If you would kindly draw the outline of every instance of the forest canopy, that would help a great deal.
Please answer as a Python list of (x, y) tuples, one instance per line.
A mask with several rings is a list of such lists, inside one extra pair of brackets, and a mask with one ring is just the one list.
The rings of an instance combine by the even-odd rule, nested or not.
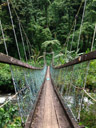
[[(95, 37), (96, 31), (96, 0), (0, 0), (0, 52), (6, 54), (29, 64), (36, 67), (43, 67), (44, 63), (44, 58), (47, 65), (51, 65), (51, 62), (54, 62), (55, 67), (56, 66), (67, 63), (72, 60), (85, 53), (88, 53), (96, 49), (96, 41)], [(81, 119), (78, 125), (84, 125), (88, 128), (96, 128), (96, 114), (94, 114), (96, 111), (96, 103), (91, 102), (90, 97), (91, 96), (96, 100), (96, 60), (94, 61), (89, 61), (85, 63), (81, 63), (73, 66), (73, 65), (65, 68), (59, 69), (61, 70), (57, 72), (53, 71), (54, 80), (56, 80), (57, 88), (60, 92), (63, 91), (61, 95), (67, 97), (66, 92), (68, 92), (68, 96), (75, 99), (73, 103), (72, 107), (74, 107), (74, 113), (79, 110), (79, 106), (83, 108), (81, 112)], [(33, 97), (37, 95), (37, 91), (34, 89), (38, 88), (36, 84), (40, 82), (45, 75), (35, 74), (35, 70), (30, 71), (26, 69), (24, 72), (22, 67), (13, 66), (11, 69), (9, 64), (0, 64), (0, 91), (1, 95), (4, 93), (14, 93), (18, 86), (19, 94), (22, 89), (22, 85), (27, 86), (27, 90), (28, 89), (32, 90), (32, 87), (34, 87), (32, 94)], [(22, 120), (18, 114), (18, 106), (13, 104), (7, 103), (4, 108), (0, 107), (0, 128), (6, 127), (11, 128), (18, 127), (22, 128), (21, 124)], [(83, 91), (87, 91), (90, 96), (84, 94), (80, 95)], [(87, 102), (86, 102), (81, 106), (80, 102), (84, 102), (83, 100), (87, 98)], [(35, 103), (34, 98), (30, 100)], [(27, 81), (26, 76), (30, 82), (25, 82)], [(83, 98), (81, 101), (77, 98)], [(73, 95), (70, 94), (73, 90)], [(52, 73), (52, 66), (50, 72)], [(71, 84), (73, 88), (71, 91)], [(79, 104), (75, 104), (75, 101)], [(86, 104), (90, 102), (90, 105)], [(24, 102), (26, 107), (27, 104)], [(15, 91), (13, 90), (15, 86)], [(22, 102), (20, 100), (21, 104), (22, 106)]]
[[(31, 50), (34, 49), (40, 50), (41, 51), (40, 55), (43, 52), (42, 45), (45, 41), (56, 40), (58, 40), (63, 47), (67, 45), (65, 44), (68, 43), (69, 50), (72, 43), (72, 50), (76, 50), (80, 29), (84, 6), (84, 0), (77, 0), (79, 1), (73, 0), (23, 0), (11, 0), (10, 3), (12, 14), (19, 46), (20, 50), (21, 56), (24, 60), (24, 51), (22, 50), (22, 46), (18, 21), (15, 11), (16, 11), (27, 35), (30, 41), (31, 45)], [(92, 40), (92, 36), (94, 31), (94, 27), (96, 22), (96, 0), (87, 0), (86, 6), (85, 13), (81, 35), (80, 39), (80, 43), (79, 47), (80, 51), (78, 52), (86, 52), (86, 50), (90, 49)], [(12, 25), (11, 22), (8, 8), (7, 4), (5, 0), (1, 0), (0, 3), (0, 15), (4, 31), (5, 37), (7, 44), (9, 55), (18, 58), (17, 53), (15, 41), (12, 29)], [(2, 35), (0, 30), (0, 52), (6, 53), (5, 52), (4, 45)], [(27, 57), (28, 55), (28, 50), (27, 43), (23, 32), (23, 35), (25, 43), (25, 47), (27, 52)], [(73, 33), (74, 29), (74, 25), (73, 24), (76, 17), (76, 26), (74, 34), (74, 39), (72, 42)]]

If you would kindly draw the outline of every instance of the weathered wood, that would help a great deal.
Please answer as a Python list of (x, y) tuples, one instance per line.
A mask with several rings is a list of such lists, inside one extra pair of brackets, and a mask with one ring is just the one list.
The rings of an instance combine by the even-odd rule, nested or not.
[[(66, 116), (68, 120), (73, 128), (80, 128), (80, 127), (74, 118), (73, 115), (71, 113), (68, 107), (66, 106), (66, 104), (64, 103), (64, 101), (59, 93), (54, 84), (53, 81), (52, 81), (52, 84), (54, 88), (54, 90), (59, 100), (61, 105), (65, 113)], [(51, 79), (52, 80), (52, 79)]]
[(0, 61), (1, 63), (5, 63), (8, 64), (22, 67), (35, 70), (42, 70), (42, 68), (40, 68), (34, 67), (21, 61), (10, 56), (8, 56), (2, 53), (0, 53)]
[(53, 65), (53, 68), (58, 69), (59, 69), (71, 66), (77, 64), (87, 61), (93, 60), (96, 59), (96, 51), (94, 51), (87, 54), (84, 54), (73, 60), (65, 64), (58, 66), (54, 67)]
[[(30, 128), (31, 126), (32, 121), (33, 119), (34, 113), (35, 113), (38, 102), (40, 100), (40, 96), (43, 89), (46, 78), (46, 74), (44, 80), (44, 81), (41, 87), (39, 92), (38, 93), (37, 101), (36, 102), (33, 109), (32, 110), (28, 117), (26, 121), (25, 126), (24, 128)], [(47, 70), (46, 73), (47, 75)]]
[(77, 127), (74, 127), (73, 126), (67, 117), (63, 108), (56, 94), (55, 93), (55, 92), (52, 85), (50, 76), (49, 72), (49, 68), (47, 73), (47, 75), (43, 90), (42, 89), (42, 93), (36, 109), (35, 112), (33, 120), (31, 126), (31, 128), (74, 128), (79, 128), (77, 124), (76, 126)]

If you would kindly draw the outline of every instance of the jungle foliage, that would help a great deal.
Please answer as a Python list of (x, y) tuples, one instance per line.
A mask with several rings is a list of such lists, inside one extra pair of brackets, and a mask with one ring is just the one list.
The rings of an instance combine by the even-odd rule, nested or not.
[(0, 108), (0, 128), (16, 128), (17, 127), (22, 128), (21, 123), (21, 119), (18, 112), (18, 108), (17, 104), (15, 104), (8, 102), (10, 103), (6, 104), (3, 108)]
[[(25, 32), (27, 33), (29, 39), (32, 46), (32, 49), (36, 49), (41, 51), (40, 55), (43, 52), (42, 47), (42, 43), (46, 41), (53, 40), (59, 40), (61, 45), (62, 46), (66, 46), (66, 41), (68, 37), (70, 31), (73, 23), (78, 10), (81, 4), (82, 4), (79, 13), (77, 17), (77, 21), (75, 35), (73, 43), (72, 50), (76, 50), (80, 27), (82, 16), (84, 5), (84, 0), (78, 0), (78, 3), (76, 0), (70, 1), (72, 0), (28, 0), (30, 1), (24, 0), (13, 0), (10, 3), (13, 19), (15, 26), (18, 41), (21, 55), (24, 60), (24, 52), (22, 48), (20, 33), (18, 25), (18, 21), (15, 13), (13, 8), (15, 8), (22, 24), (23, 24)], [(80, 52), (85, 52), (89, 47), (89, 51), (90, 50), (94, 28), (94, 27), (96, 20), (96, 0), (91, 0), (93, 1), (88, 0), (87, 3), (82, 31), (81, 36), (80, 44), (79, 49), (80, 47)], [(9, 53), (9, 55), (13, 56), (18, 58), (18, 56), (15, 42), (12, 29), (8, 8), (5, 0), (1, 0), (0, 3), (0, 15), (2, 22), (5, 36)], [(0, 38), (1, 36), (0, 43), (0, 52), (6, 53), (5, 52), (3, 41), (1, 34), (1, 30), (0, 33)], [(70, 50), (70, 44), (72, 43), (72, 39), (73, 29), (70, 34), (68, 44)], [(27, 54), (28, 57), (28, 50), (26, 40), (25, 43)], [(24, 39), (25, 41), (25, 36)]]
[[(29, 51), (27, 44), (26, 38), (23, 31), (23, 35), (25, 46), (26, 52), (28, 60), (28, 63), (34, 66), (42, 66), (43, 64), (43, 51), (50, 52), (54, 51), (55, 52), (54, 59), (54, 64), (57, 65), (63, 64), (75, 58), (84, 53), (86, 53), (90, 52), (92, 39), (95, 25), (96, 21), (96, 0), (87, 0), (87, 4), (86, 7), (84, 20), (82, 29), (81, 34), (79, 46), (79, 51), (80, 52), (76, 53), (79, 34), (84, 5), (84, 0), (77, 0), (79, 1), (73, 0), (22, 0), (11, 0), (10, 3), (11, 10), (16, 32), (17, 37), (22, 61), (26, 61), (25, 60), (24, 52), (22, 44), (21, 39), (18, 22), (14, 9), (14, 7), (19, 17), (25, 31), (30, 41), (30, 43), (32, 47), (30, 47), (31, 56), (31, 60), (30, 62)], [(19, 57), (17, 51), (17, 49), (13, 32), (9, 13), (7, 4), (6, 0), (1, 0), (0, 3), (0, 19), (1, 19), (8, 50), (9, 55), (14, 57), (18, 59)], [(6, 88), (7, 92), (9, 91), (14, 91), (10, 70), (10, 68), (8, 65), (0, 64), (0, 91), (3, 92)], [(87, 86), (91, 91), (92, 89), (90, 88), (96, 89), (96, 76), (92, 74), (93, 71), (95, 75), (96, 73), (94, 70), (96, 67), (96, 62), (94, 61), (95, 62), (91, 62), (88, 76), (87, 81)], [(0, 32), (0, 52), (5, 53), (4, 42), (1, 31)], [(73, 23), (75, 19), (75, 17), (77, 18), (76, 29), (74, 33), (74, 39), (72, 43), (73, 32), (74, 27), (72, 28)], [(46, 63), (50, 64), (52, 57), (53, 56), (47, 55), (46, 58), (48, 62)], [(93, 51), (96, 47), (96, 40), (95, 38), (94, 46)], [(80, 10), (77, 17), (76, 15), (80, 6), (81, 6)], [(82, 117), (82, 123), (85, 124), (86, 122)], [(91, 122), (89, 125), (88, 123), (88, 128), (92, 128), (91, 127), (90, 127)], [(71, 43), (72, 45), (72, 49), (70, 52)], [(1, 111), (3, 112), (3, 109), (0, 110)], [(86, 115), (84, 116), (88, 116), (88, 114)]]

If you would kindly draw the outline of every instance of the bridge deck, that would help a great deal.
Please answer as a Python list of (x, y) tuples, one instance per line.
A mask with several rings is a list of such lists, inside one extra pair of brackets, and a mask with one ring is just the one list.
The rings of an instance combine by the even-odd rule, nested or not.
[(63, 109), (61, 106), (61, 105), (53, 89), (53, 88), (50, 78), (50, 74), (49, 67), (47, 71), (46, 79), (43, 90), (42, 89), (42, 93), (36, 109), (34, 116), (33, 121), (31, 125), (31, 128), (71, 128), (71, 126), (66, 117)]

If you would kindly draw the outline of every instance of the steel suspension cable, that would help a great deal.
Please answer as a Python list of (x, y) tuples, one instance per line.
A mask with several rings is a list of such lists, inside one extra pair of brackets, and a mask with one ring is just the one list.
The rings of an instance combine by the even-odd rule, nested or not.
[(70, 51), (72, 50), (72, 46), (74, 39), (76, 27), (77, 19), (75, 19), (75, 22), (73, 32), (72, 40), (71, 44)]
[[(23, 31), (25, 36), (25, 37), (27, 41), (27, 47), (28, 47), (29, 56), (31, 56), (32, 53), (31, 53), (31, 49), (30, 48), (32, 48), (31, 44), (26, 33), (22, 24), (22, 25), (19, 17), (13, 4), (11, 0), (10, 2), (12, 6), (16, 16), (20, 25), (20, 30), (22, 28)], [(23, 37), (23, 34), (22, 34), (22, 37)], [(30, 44), (30, 47), (29, 47)], [(21, 31), (22, 32), (22, 31)], [(23, 39), (24, 40), (24, 39)], [(23, 41), (24, 42), (24, 41)]]
[[(27, 57), (25, 47), (23, 36), (21, 28), (21, 26), (20, 21), (19, 23), (19, 27), (21, 38), (23, 46), (25, 57), (25, 58), (27, 62)], [(17, 18), (18, 20), (19, 21), (19, 17)]]
[(95, 26), (93, 37), (91, 48), (91, 52), (93, 49), (94, 43), (96, 32), (96, 23)]
[(28, 43), (28, 41), (26, 41), (28, 49), (29, 55), (30, 60), (31, 59), (31, 55), (30, 50)]
[[(90, 61), (89, 61), (87, 66), (85, 78), (83, 90), (84, 91), (82, 95), (80, 109), (79, 107), (78, 117), (79, 122), (80, 120), (80, 115), (82, 107), (83, 100), (85, 91), (86, 83), (89, 69), (90, 63)], [(91, 48), (91, 52), (92, 52), (95, 38), (96, 32), (96, 25), (95, 23), (95, 27), (92, 41)]]
[[(16, 94), (18, 97), (17, 96), (18, 107), (19, 105), (19, 110), (22, 122), (23, 123), (24, 123), (23, 116), (24, 116), (21, 109), (20, 104), (20, 100), (19, 93), (16, 88), (17, 88), (17, 87), (14, 77), (14, 72), (10, 64), (10, 67), (12, 78), (13, 81)], [(1, 21), (0, 23), (1, 29), (4, 42), (5, 49), (6, 51), (7, 56), (8, 54), (8, 52), (6, 43), (4, 34), (3, 29)], [(26, 75), (24, 71), (24, 77), (26, 82), (27, 82)], [(31, 91), (29, 87), (29, 89), (31, 95)], [(9, 102), (8, 100), (7, 104)], [(26, 83), (26, 85), (27, 85), (27, 84)], [(19, 95), (17, 95), (17, 94), (18, 94)], [(31, 104), (32, 104), (32, 103), (31, 102)]]
[[(87, 81), (88, 71), (89, 71), (89, 66), (90, 66), (90, 60), (87, 65), (87, 63), (86, 74), (85, 74), (84, 87), (83, 88), (79, 88), (79, 87), (75, 86), (71, 82), (72, 81), (72, 77), (71, 77), (70, 84), (72, 86), (75, 88), (80, 90), (83, 90), (83, 93), (82, 93), (81, 104), (78, 112), (78, 117), (77, 117), (78, 121), (80, 121), (80, 113), (82, 108), (82, 103), (83, 103), (84, 94), (86, 94), (87, 96), (90, 97), (94, 102), (96, 102), (96, 100), (93, 97), (87, 93), (87, 91), (85, 90), (85, 87), (86, 87), (86, 81)], [(96, 35), (96, 24), (95, 24), (94, 34), (93, 35), (92, 43), (91, 43), (91, 53), (93, 51), (93, 45), (94, 45), (95, 35)], [(72, 76), (73, 76), (73, 73), (72, 73)], [(73, 71), (72, 72), (73, 72)]]
[[(88, 93), (87, 94), (86, 87), (87, 77), (88, 77), (90, 62), (91, 62), (89, 59), (88, 63), (84, 64), (84, 68), (85, 68), (86, 65), (86, 72), (85, 70), (85, 74), (84, 71), (82, 72), (81, 70), (83, 67), (81, 64), (81, 67), (79, 68), (80, 73), (79, 71), (80, 74), (78, 74), (78, 76), (76, 73), (78, 73), (77, 70), (78, 72), (78, 68), (73, 67), (74, 65), (75, 67), (74, 63), (72, 67), (72, 64), (71, 67), (71, 69), (70, 67), (68, 73), (69, 71), (72, 73), (68, 74), (67, 77), (71, 78), (69, 80), (68, 86), (67, 87), (69, 86), (69, 90), (72, 91), (74, 89), (75, 89), (74, 93), (76, 95), (74, 99), (76, 100), (78, 100), (77, 111), (76, 109), (76, 105), (74, 108), (75, 111), (79, 113), (76, 114), (78, 121), (80, 121), (81, 115), (82, 106), (84, 98), (85, 95), (93, 101), (91, 102), (96, 102), (96, 99), (93, 97)], [(83, 73), (84, 79), (84, 81), (82, 81), (83, 86), (82, 89), (80, 85), (80, 87), (74, 85), (76, 84), (72, 83), (75, 82), (78, 86), (79, 82), (78, 84), (76, 79), (76, 82), (73, 78), (74, 76), (73, 72), (72, 74), (73, 71), (75, 74), (75, 75), (77, 75), (77, 77), (80, 75), (81, 75), (81, 79), (82, 78), (82, 74), (83, 72), (84, 74)], [(93, 51), (94, 41), (95, 41), (96, 29), (96, 25), (95, 23), (94, 34), (93, 32), (93, 37), (91, 45), (91, 52)], [(57, 80), (53, 80), (57, 82), (55, 83), (57, 87), (58, 86), (59, 87), (58, 85), (60, 85), (60, 87), (62, 86), (61, 82), (62, 82), (62, 78), (60, 77), (61, 75), (59, 76), (61, 81), (60, 82), (59, 84), (58, 80), (59, 81), (59, 79)], [(66, 90), (65, 94), (66, 93), (68, 97), (73, 94), (70, 94), (69, 96), (68, 88)], [(66, 74), (67, 68), (66, 66), (66, 70), (64, 70), (65, 74), (64, 74), (64, 78), (66, 79), (66, 77), (65, 73), (66, 75), (67, 73)], [(83, 57), (80, 57), (78, 58), (79, 62), (81, 59)], [(66, 81), (68, 81), (68, 80), (67, 78), (67, 80), (63, 82), (66, 86)], [(52, 71), (55, 75), (57, 73), (55, 72), (56, 73), (53, 72), (54, 70)], [(52, 79), (55, 78), (54, 75)], [(78, 96), (77, 99), (76, 98), (76, 96)], [(78, 95), (76, 94), (75, 93), (78, 93)], [(77, 71), (75, 72), (74, 70), (75, 70)], [(68, 76), (71, 75), (71, 77)], [(73, 105), (75, 104), (73, 103), (72, 103)], [(81, 86), (81, 81), (80, 84)], [(79, 89), (79, 94), (78, 92)], [(69, 104), (70, 106), (70, 101)], [(81, 61), (83, 62), (85, 61)], [(82, 64), (83, 64), (83, 63), (80, 63)], [(78, 79), (80, 79), (79, 77)], [(72, 89), (71, 87), (72, 85)], [(65, 91), (64, 89), (63, 91)], [(67, 93), (68, 91), (68, 95)], [(60, 70), (59, 71), (60, 73)], [(80, 60), (79, 59), (80, 58)]]
[[(5, 37), (3, 29), (1, 20), (0, 19), (0, 23), (2, 35), (4, 43), (6, 54), (9, 55), (8, 53), (8, 49), (6, 43)], [(21, 117), (22, 122), (24, 122), (23, 119), (22, 112), (21, 114), (20, 107), (19, 98), (17, 98), (18, 106), (19, 106), (19, 110)], [(12, 77), (12, 80), (14, 84), (15, 85), (15, 79), (14, 81), (13, 71), (11, 66), (10, 64), (10, 69)], [(18, 93), (16, 92), (16, 88), (14, 85), (16, 95), (15, 93), (14, 97), (15, 95), (18, 96)], [(6, 105), (9, 101), (8, 101), (4, 104)]]
[(11, 22), (12, 26), (15, 39), (16, 44), (19, 57), (20, 61), (21, 59), (21, 57), (19, 47), (17, 38), (15, 29), (13, 19), (11, 10), (9, 0), (7, 0), (9, 13), (10, 15)]
[[(8, 9), (9, 9), (10, 17), (11, 18), (11, 22), (13, 27), (14, 36), (15, 36), (16, 44), (17, 44), (18, 52), (19, 53), (19, 57), (21, 61), (21, 56), (20, 56), (19, 47), (18, 47), (17, 36), (16, 36), (15, 28), (14, 28), (14, 22), (13, 22), (12, 13), (10, 8), (10, 5), (9, 5), (9, 0), (7, 0), (7, 3), (8, 3)], [(19, 23), (20, 31), (21, 31), (21, 35), (23, 37), (23, 35), (22, 35), (21, 27)], [(25, 82), (26, 81), (26, 75), (24, 71)], [(13, 77), (13, 72), (11, 68), (11, 72)], [(23, 41), (23, 38), (22, 38), (22, 41)], [(18, 20), (20, 21), (19, 19)], [(14, 77), (13, 78), (14, 79)], [(18, 18), (18, 17), (17, 17)], [(23, 42), (24, 43), (24, 42)], [(14, 81), (14, 80), (13, 81)]]
[[(68, 47), (69, 37), (70, 35), (75, 23), (75, 21), (74, 19), (73, 24), (71, 28), (67, 38), (65, 42), (65, 45), (66, 43)], [(80, 11), (83, 4), (83, 1), (82, 1), (79, 8), (75, 17), (75, 19), (78, 17)]]
[(12, 2), (11, 0), (11, 4), (12, 6), (14, 11), (18, 21), (20, 33), (23, 46), (25, 56), (26, 62), (27, 60), (27, 56), (25, 47), (23, 35), (21, 25), (20, 19), (18, 15)]
[[(27, 39), (29, 46), (30, 44), (30, 48), (32, 48), (31, 44), (26, 33), (22, 24), (21, 25), (22, 29), (26, 38), (26, 41)], [(31, 51), (31, 50), (30, 49), (30, 51)]]
[(27, 44), (28, 49), (30, 49), (29, 51), (29, 55), (33, 54), (32, 53), (31, 48), (32, 48), (32, 46), (30, 42), (26, 33), (22, 25), (21, 23), (21, 25), (22, 29), (26, 38)]
[[(19, 77), (13, 73), (16, 72), (18, 73), (18, 71), (17, 69), (16, 71), (17, 67), (14, 72), (13, 66), (12, 68), (10, 64), (10, 66), (12, 78), (14, 84), (15, 92), (18, 92), (18, 96), (17, 98), (19, 109), (19, 110), (21, 117), (22, 123), (24, 123), (24, 121), (23, 117), (25, 116), (24, 113), (25, 112), (26, 115), (26, 111), (23, 111), (21, 110), (24, 109), (21, 105), (21, 102), (25, 101), (23, 99), (23, 95), (22, 97), (23, 94), (22, 93), (20, 94), (19, 95), (20, 91), (18, 90), (22, 90), (23, 86), (23, 81), (21, 77), (20, 78), (21, 81), (20, 82), (22, 86), (20, 86), (22, 87), (17, 89), (18, 85), (18, 82), (15, 80)], [(30, 92), (31, 95), (31, 88), (29, 86), (31, 85), (28, 85), (27, 81), (29, 81), (29, 77), (28, 79), (29, 75), (29, 72), (28, 71), (26, 72), (21, 72), (21, 69), (20, 72), (23, 73), (22, 76), (23, 78), (24, 76), (25, 81), (24, 79), (25, 83), (25, 87), (26, 85), (27, 87)], [(5, 48), (7, 49), (6, 40), (5, 39), (4, 32), (2, 32), (3, 38), (4, 42), (5, 40), (5, 45), (6, 47)], [(31, 102), (32, 98), (30, 101), (31, 105), (29, 106), (32, 106), (33, 102), (32, 100)], [(1, 30), (3, 31), (2, 25), (1, 27), (2, 29)], [(38, 81), (36, 83), (38, 86)], [(37, 76), (36, 74), (36, 78), (37, 80)], [(6, 50), (7, 54), (8, 54), (8, 53)], [(45, 76), (44, 74), (43, 76)], [(26, 78), (27, 76), (27, 80)], [(29, 110), (28, 108), (27, 110)], [(22, 70), (23, 71), (23, 68)], [(33, 75), (33, 72), (32, 73)], [(42, 75), (41, 76), (42, 78)]]
[(87, 0), (85, 0), (83, 12), (81, 23), (80, 27), (80, 31), (78, 40), (77, 47), (77, 53), (78, 51), (80, 40), (82, 29), (84, 19), (86, 6), (87, 2)]
[(8, 51), (5, 39), (5, 37), (2, 25), (1, 20), (0, 21), (0, 25), (3, 38), (5, 49), (7, 55), (8, 55)]

